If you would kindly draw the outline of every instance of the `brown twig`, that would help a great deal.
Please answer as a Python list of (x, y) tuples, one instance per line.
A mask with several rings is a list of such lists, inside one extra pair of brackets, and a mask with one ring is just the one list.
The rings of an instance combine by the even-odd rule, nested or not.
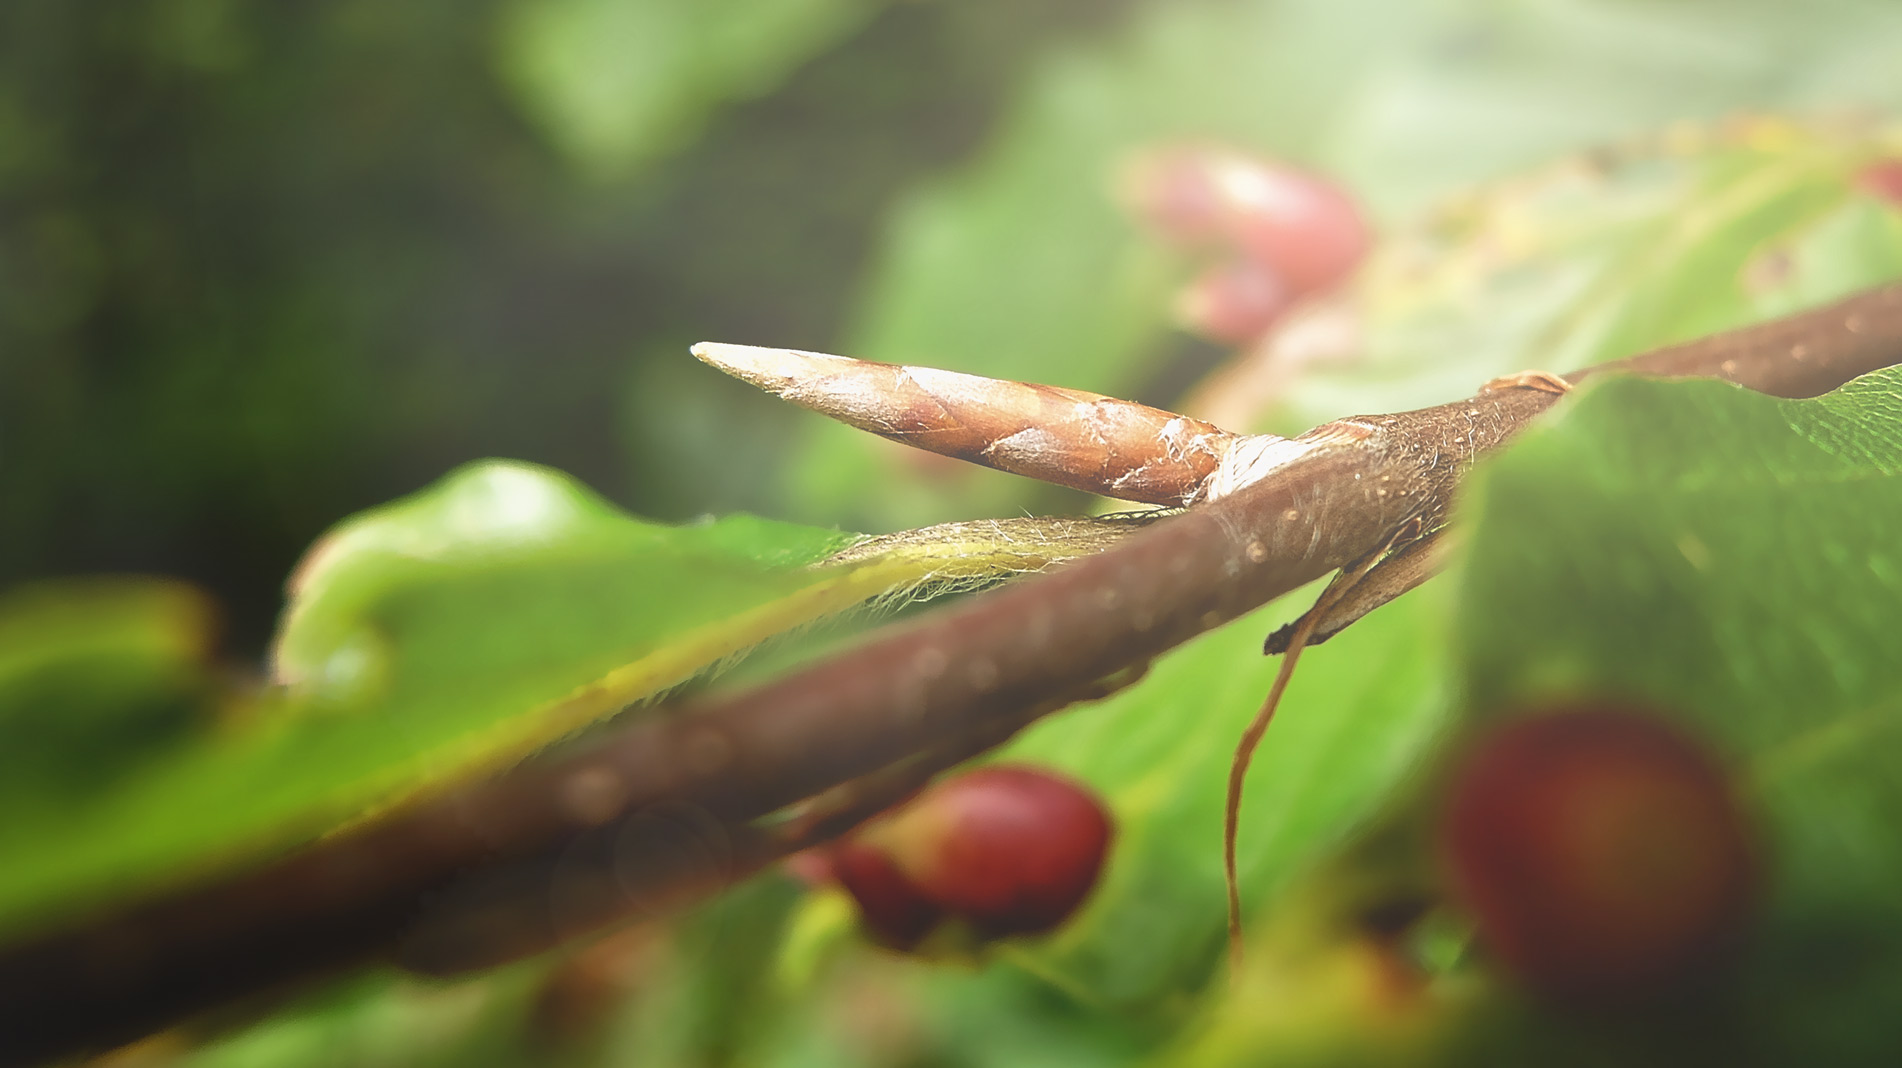
[[(659, 812), (704, 812), (709, 827), (739, 828), (838, 785), (911, 760), (926, 775), (983, 724), (1042, 713), (1090, 682), (1148, 658), (1380, 548), (1400, 524), (1416, 516), (1431, 525), (1476, 457), (1507, 439), (1553, 401), (1552, 394), (1514, 389), (1424, 410), (1347, 421), (1366, 434), (1308, 451), (1273, 476), (1132, 536), (1116, 549), (937, 612), (759, 689), (635, 718), (582, 750), (557, 753), (268, 864), (21, 943), (0, 952), (0, 1062), (23, 1063), (120, 1043), (221, 1003), (357, 964), (396, 957), (432, 911), (471, 882), (563, 855), (598, 836), (616, 836), (606, 860), (633, 877), (636, 893), (619, 883), (621, 910), (712, 893), (725, 882), (689, 865), (666, 866), (667, 838), (627, 829)], [(1807, 396), (1902, 358), (1902, 285), (1890, 285), (1802, 315), (1624, 361), (1626, 371), (1723, 377), (1772, 394)], [(552, 901), (553, 885), (502, 880), (526, 901)], [(523, 938), (510, 946), (525, 952), (543, 943)]]

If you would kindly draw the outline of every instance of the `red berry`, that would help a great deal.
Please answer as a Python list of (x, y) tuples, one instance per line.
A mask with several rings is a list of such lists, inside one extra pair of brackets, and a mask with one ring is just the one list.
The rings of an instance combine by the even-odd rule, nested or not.
[(1454, 891), (1474, 914), (1482, 941), (1507, 970), (1535, 989), (1566, 1003), (1587, 1004), (1641, 1000), (1681, 986), (1708, 972), (1740, 934), (1757, 883), (1753, 838), (1722, 767), (1703, 745), (1653, 717), (1610, 708), (1579, 708), (1508, 723), (1477, 743), (1456, 773), (1439, 835)]
[(1187, 243), (1219, 242), (1233, 248), (1274, 274), (1295, 295), (1324, 289), (1346, 278), (1372, 244), (1369, 229), (1355, 202), (1335, 185), (1316, 176), (1231, 149), (1216, 147), (1176, 147), (1156, 152), (1132, 165), (1124, 183), (1124, 197), (1135, 214), (1168, 238)]
[(931, 910), (958, 917), (985, 939), (1048, 931), (1063, 922), (1087, 896), (1099, 873), (1113, 829), (1107, 811), (1084, 786), (1049, 772), (1023, 766), (987, 766), (932, 786), (912, 802), (835, 850), (834, 865), (840, 881), (858, 900), (869, 927), (885, 942), (904, 947), (915, 943), (938, 918)]

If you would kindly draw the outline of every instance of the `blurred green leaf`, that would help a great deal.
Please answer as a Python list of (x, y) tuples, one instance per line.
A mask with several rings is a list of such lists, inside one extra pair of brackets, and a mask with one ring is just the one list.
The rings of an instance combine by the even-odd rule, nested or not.
[(1353, 357), (1312, 369), (1281, 404), (1280, 424), (1307, 425), (1353, 411), (1383, 411), (1424, 405), (1462, 394), (1489, 377), (1529, 368), (1569, 370), (1815, 305), (1902, 274), (1902, 219), (1855, 186), (1857, 168), (1898, 144), (1895, 131), (1801, 127), (1776, 119), (1758, 119), (1688, 130), (1551, 168), (1448, 205), (1423, 226), (1404, 233), (1368, 265), (1355, 294), (1364, 321)]
[(1902, 372), (1887, 369), (1812, 401), (1783, 401), (1715, 382), (1661, 383), (1620, 377), (1587, 385), (1491, 464), (1468, 489), (1465, 518), (1470, 530), (1460, 582), (1458, 646), (1467, 687), (1477, 708), (1494, 709), (1581, 691), (1649, 697), (1734, 740), (1745, 753), (1780, 745), (1841, 711), (1879, 706), (1902, 689), (1902, 658), (1893, 657), (1889, 629), (1902, 620), (1902, 561), (1893, 526), (1902, 515)]
[[(1884, 1012), (1902, 989), (1902, 915), (1893, 893), (1902, 863), (1893, 828), (1902, 810), (1892, 759), (1902, 728), (1902, 668), (1891, 637), (1902, 624), (1902, 566), (1893, 531), (1902, 510), (1902, 369), (1888, 369), (1812, 401), (1780, 401), (1720, 383), (1605, 379), (1584, 387), (1478, 473), (1461, 516), (1467, 548), (1443, 592), (1454, 605), (1449, 646), (1462, 706), (1477, 719), (1589, 699), (1638, 704), (1687, 723), (1733, 761), (1765, 824), (1773, 887), (1744, 959), (1715, 1000), (1692, 1012), (1617, 1019), (1539, 1014), (1505, 987), (1454, 981), (1392, 994), (1381, 949), (1355, 920), (1353, 878), (1376, 879), (1391, 850), (1362, 842), (1283, 900), (1251, 940), (1251, 971), (1178, 1052), (1180, 1063), (1349, 1063), (1400, 1055), (1446, 1063), (1680, 1063), (1687, 1052), (1725, 1051), (1730, 1063), (1883, 1063), (1898, 1051)], [(1415, 840), (1431, 826), (1432, 796), (1392, 799), (1388, 831)], [(1292, 1011), (1264, 1011), (1258, 1000), (1288, 991)]]
[(1890, 368), (1811, 401), (1779, 401), (1718, 384), (1612, 380), (1591, 386), (1489, 467), (1469, 497), (1470, 544), (1459, 578), (1458, 662), (1475, 710), (1497, 712), (1580, 696), (1627, 700), (1665, 710), (1715, 741), (1745, 772), (1767, 823), (1774, 878), (1771, 903), (1741, 977), (1734, 1019), (1749, 1022), (1768, 1062), (1813, 1055), (1836, 1064), (1896, 1046), (1882, 1007), (1902, 995), (1902, 908), (1894, 891), (1902, 877), (1902, 783), (1893, 772), (1902, 744), (1902, 667), (1894, 636), (1902, 630), (1902, 370)]
[[(280, 849), (379, 804), (443, 780), (517, 759), (539, 745), (672, 685), (790, 625), (862, 601), (867, 567), (826, 574), (805, 567), (854, 537), (738, 516), (700, 527), (668, 528), (631, 519), (562, 476), (529, 465), (493, 463), (470, 466), (416, 496), (346, 522), (313, 550), (299, 576), (277, 653), (281, 688), (218, 730), (204, 730), (157, 762), (114, 782), (97, 781), (66, 805), (0, 824), (0, 929), (12, 930), (48, 914), (188, 879), (209, 866)], [(41, 633), (72, 658), (100, 640), (70, 628)], [(95, 695), (69, 686), (64, 700), (83, 704)]]
[(550, 1053), (524, 1043), (524, 1022), (541, 968), (520, 966), (455, 983), (426, 983), (404, 976), (375, 971), (303, 998), (255, 1026), (235, 1033), (216, 1036), (170, 1063), (197, 1068), (317, 1068), (346, 1064), (359, 1068), (509, 1068)]
[[(843, 347), (851, 355), (1058, 384), (1166, 404), (1173, 398), (1151, 393), (1195, 368), (1171, 367), (1164, 310), (1184, 267), (1116, 213), (1108, 189), (1127, 154), (1162, 139), (1217, 138), (1333, 173), (1386, 221), (1413, 219), (1429, 203), (1579, 148), (1649, 135), (1671, 122), (1714, 118), (1743, 109), (1894, 107), (1902, 102), (1902, 8), (1876, 0), (1835, 0), (1803, 10), (1774, 0), (1721, 4), (1628, 4), (1591, 0), (1435, 3), (1240, 1), (1149, 5), (1115, 38), (1052, 57), (983, 155), (965, 170), (921, 188), (895, 211), (879, 266)], [(1433, 402), (1464, 393), (1507, 357), (1567, 371), (1566, 359), (1626, 355), (1661, 315), (1677, 337), (1737, 321), (1763, 297), (1702, 292), (1680, 313), (1678, 285), (1712, 282), (1734, 252), (1823, 211), (1825, 159), (1794, 160), (1783, 175), (1707, 168), (1696, 155), (1647, 180), (1643, 171), (1574, 184), (1562, 204), (1585, 215), (1535, 220), (1536, 251), (1513, 244), (1483, 278), (1464, 280), (1457, 304), (1437, 304), (1399, 384), (1381, 384), (1396, 364), (1376, 349), (1370, 371), (1294, 388), (1282, 416), (1291, 424)], [(869, 501), (859, 488), (868, 483), (905, 484), (887, 450), (813, 423), (787, 499), (788, 515), (823, 516), (874, 530), (941, 520), (951, 512), (1002, 514), (1046, 500), (1038, 489), (997, 476), (972, 473), (936, 499), (903, 488)], [(1577, 300), (1577, 288), (1598, 283), (1620, 299), (1561, 331), (1535, 338), (1516, 337), (1510, 319)], [(1654, 247), (1648, 228), (1669, 212), (1691, 215), (1671, 238), (1696, 249)], [(1598, 263), (1565, 258), (1565, 240), (1600, 246)], [(1631, 269), (1667, 272), (1637, 286)]]
[(213, 638), (215, 611), (203, 595), (185, 584), (165, 579), (99, 578), (52, 582), (21, 588), (0, 597), (0, 804), (13, 820), (52, 815), (142, 763), (161, 757), (180, 741), (206, 725), (214, 710), (216, 693), (205, 669)]
[[(1304, 1066), (1468, 1064), (1471, 1050), (1456, 1043), (1480, 1030), (1474, 1023), (1490, 1006), (1484, 999), (1497, 991), (1472, 981), (1422, 979), (1406, 948), (1369, 929), (1369, 912), (1398, 902), (1417, 906), (1418, 886), (1431, 876), (1418, 855), (1389, 856), (1392, 835), (1376, 830), (1306, 874), (1277, 899), (1274, 909), (1249, 929), (1244, 970), (1210, 991), (1201, 1018), (1145, 1064), (1202, 1066), (1268, 1063)], [(1549, 1063), (1588, 1064), (1613, 1061), (1563, 1060), (1555, 1050)]]
[(346, 521), (315, 544), (292, 581), (292, 598), (275, 647), (274, 670), (306, 715), (366, 717), (434, 739), (430, 774), (467, 772), (470, 762), (504, 761), (633, 702), (648, 698), (793, 625), (854, 605), (868, 594), (860, 585), (807, 569), (857, 536), (737, 515), (693, 526), (670, 527), (631, 518), (559, 473), (519, 463), (487, 462), (463, 468), (421, 493)]
[(619, 178), (647, 159), (683, 144), (704, 114), (720, 103), (765, 92), (799, 64), (857, 27), (881, 5), (875, 0), (513, 0), (498, 24), (495, 45), (501, 70), (522, 105), (580, 170), (595, 178)]
[(593, 1065), (685, 1066), (733, 1063), (733, 1054), (767, 1024), (783, 1022), (783, 1007), (760, 995), (774, 984), (764, 960), (773, 952), (775, 930), (799, 896), (791, 881), (769, 877), (752, 881), (672, 922), (639, 925), (527, 961), (450, 981), (426, 980), (387, 970), (369, 973), (305, 995), (257, 1026), (213, 1038), (178, 1061), (193, 1068), (327, 1068), (342, 1064), (367, 1068), (422, 1068)]

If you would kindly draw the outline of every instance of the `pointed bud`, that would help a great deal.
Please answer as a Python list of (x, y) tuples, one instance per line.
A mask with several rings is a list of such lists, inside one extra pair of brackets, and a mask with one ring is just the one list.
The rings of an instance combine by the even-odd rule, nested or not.
[(1077, 390), (994, 379), (927, 368), (892, 365), (795, 350), (703, 343), (692, 348), (697, 358), (791, 402), (913, 447), (1049, 482), (1129, 501), (1175, 506), (1193, 498), (1239, 436), (1204, 422), (1131, 402)]

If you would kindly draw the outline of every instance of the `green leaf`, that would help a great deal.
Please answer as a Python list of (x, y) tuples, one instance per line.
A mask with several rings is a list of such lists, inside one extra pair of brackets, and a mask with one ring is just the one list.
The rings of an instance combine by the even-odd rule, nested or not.
[(1295, 386), (1276, 421), (1292, 429), (1357, 411), (1395, 410), (1443, 401), (1490, 377), (1529, 368), (1565, 371), (1809, 307), (1902, 274), (1902, 220), (1855, 186), (1858, 167), (1898, 145), (1896, 132), (1813, 129), (1762, 118), (1713, 129), (1693, 129), (1543, 170), (1448, 206), (1395, 238), (1367, 265), (1355, 294), (1363, 320), (1354, 357), (1314, 370)]
[(622, 177), (654, 156), (680, 145), (693, 133), (701, 116), (722, 101), (766, 93), (796, 66), (857, 27), (880, 6), (872, 0), (517, 0), (505, 8), (496, 33), (499, 67), (524, 107), (583, 174), (602, 179)]
[(1902, 744), (1902, 658), (1895, 654), (1902, 616), (1902, 369), (1891, 368), (1810, 401), (1779, 401), (1716, 383), (1611, 380), (1584, 389), (1483, 472), (1468, 501), (1469, 550), (1461, 573), (1456, 645), (1464, 685), (1479, 713), (1531, 707), (1564, 698), (1601, 697), (1653, 706), (1694, 727), (1740, 766), (1765, 821), (1773, 878), (1770, 904), (1739, 982), (1737, 1013), (1774, 1049), (1868, 1053), (1867, 1043), (1892, 1044), (1881, 1009), (1902, 991), (1902, 916), (1894, 888), (1902, 881), (1902, 781), (1893, 772)]
[(1812, 401), (1780, 401), (1719, 383), (1660, 383), (1624, 378), (1590, 384), (1492, 464), (1470, 488), (1466, 515), (1471, 526), (1459, 630), (1463, 670), (1476, 705), (1487, 709), (1590, 687), (1650, 696), (1753, 748), (1772, 744), (1806, 719), (1812, 727), (1830, 709), (1866, 707), (1902, 692), (1902, 665), (1885, 630), (1902, 618), (1902, 555), (1892, 535), (1902, 509), (1902, 372), (1888, 369)]
[[(563, 475), (526, 464), (491, 461), (468, 466), (416, 495), (345, 521), (316, 544), (293, 579), (293, 597), (274, 651), (277, 688), (215, 730), (200, 730), (136, 773), (107, 782), (89, 773), (65, 800), (0, 824), (0, 930), (194, 876), (212, 867), (281, 849), (375, 808), (518, 760), (549, 742), (688, 681), (773, 636), (880, 598), (899, 600), (1004, 576), (1100, 548), (1130, 523), (1025, 520), (1039, 536), (1008, 537), (1010, 524), (972, 524), (878, 540), (741, 516), (681, 527), (657, 525), (621, 513)], [(96, 735), (127, 719), (93, 668), (129, 642), (138, 656), (158, 623), (133, 618), (121, 643), (82, 605), (58, 604), (1, 626), (0, 681), (40, 678), (19, 664), (56, 663), (61, 708)], [(0, 726), (17, 735), (49, 720), (0, 715)], [(830, 566), (813, 567), (850, 545)]]
[(214, 691), (205, 671), (216, 613), (200, 592), (177, 581), (140, 578), (95, 578), (48, 583), (18, 589), (0, 598), (0, 804), (12, 820), (54, 813), (165, 753), (211, 719)]
[(523, 464), (490, 462), (464, 468), (423, 493), (348, 520), (316, 543), (293, 578), (292, 599), (274, 650), (274, 672), (307, 714), (372, 718), (455, 743), (467, 756), (437, 751), (430, 758), (443, 772), (460, 773), (470, 761), (505, 761), (626, 705), (648, 698), (791, 626), (854, 605), (871, 591), (805, 570), (857, 537), (738, 515), (689, 527), (667, 527), (630, 518), (561, 474)]
[(234, 1034), (213, 1035), (205, 1045), (184, 1052), (174, 1063), (184, 1068), (315, 1068), (343, 1064), (371, 1068), (504, 1068), (539, 1061), (531, 1042), (532, 1006), (542, 969), (526, 964), (455, 983), (430, 983), (381, 971), (358, 976), (301, 998), (257, 1024)]
[(1454, 605), (1447, 656), (1463, 716), (1479, 719), (1597, 699), (1648, 707), (1702, 734), (1734, 765), (1766, 832), (1772, 886), (1743, 961), (1714, 1001), (1697, 1012), (1618, 1018), (1545, 1016), (1502, 985), (1465, 980), (1422, 985), (1396, 994), (1390, 968), (1356, 914), (1369, 886), (1426, 884), (1436, 776), (1420, 778), (1421, 796), (1390, 798), (1382, 834), (1348, 845), (1283, 896), (1250, 941), (1250, 970), (1169, 1056), (1168, 1063), (1358, 1063), (1406, 1057), (1462, 1063), (1682, 1063), (1684, 1050), (1733, 1049), (1754, 1063), (1885, 1063), (1897, 1050), (1885, 1010), (1902, 991), (1902, 912), (1892, 891), (1902, 875), (1902, 848), (1893, 832), (1902, 810), (1893, 757), (1902, 741), (1902, 663), (1892, 653), (1902, 618), (1902, 558), (1893, 531), (1902, 514), (1902, 369), (1888, 369), (1812, 401), (1780, 401), (1721, 383), (1606, 379), (1587, 384), (1475, 474), (1459, 518), (1466, 545), (1455, 572), (1436, 586)]

